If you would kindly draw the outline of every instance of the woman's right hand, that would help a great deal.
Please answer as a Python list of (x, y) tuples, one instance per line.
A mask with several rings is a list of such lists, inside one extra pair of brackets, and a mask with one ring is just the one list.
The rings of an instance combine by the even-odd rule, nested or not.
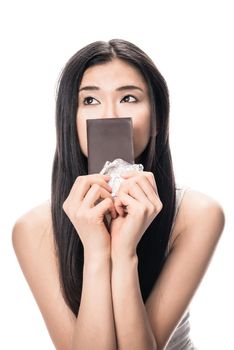
[(98, 174), (93, 174), (91, 175), (78, 176), (66, 200), (63, 202), (63, 209), (78, 233), (84, 247), (84, 251), (93, 254), (97, 254), (110, 251), (111, 238), (104, 222), (104, 216), (109, 211), (113, 219), (117, 216), (111, 193), (113, 191), (106, 181), (110, 181), (110, 176)]

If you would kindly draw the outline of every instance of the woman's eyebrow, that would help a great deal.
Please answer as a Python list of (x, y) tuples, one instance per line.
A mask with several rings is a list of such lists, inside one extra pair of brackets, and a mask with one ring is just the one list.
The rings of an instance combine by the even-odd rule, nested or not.
[[(122, 86), (116, 89), (116, 91), (133, 90), (141, 90), (139, 91), (143, 92), (143, 89), (137, 86), (133, 85), (124, 85), (126, 86)], [(99, 90), (101, 89), (97, 86), (84, 86), (79, 89), (79, 92), (83, 90), (88, 90), (90, 91)]]
[(122, 86), (116, 89), (116, 91), (133, 90), (139, 90), (143, 92), (143, 89), (137, 86), (133, 85), (124, 85), (126, 86)]

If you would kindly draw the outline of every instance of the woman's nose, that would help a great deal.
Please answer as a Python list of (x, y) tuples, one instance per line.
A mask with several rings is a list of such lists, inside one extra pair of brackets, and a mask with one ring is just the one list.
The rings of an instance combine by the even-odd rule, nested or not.
[(111, 100), (110, 102), (106, 103), (103, 109), (103, 116), (101, 117), (106, 118), (115, 118), (119, 116), (118, 113), (117, 107), (115, 105)]

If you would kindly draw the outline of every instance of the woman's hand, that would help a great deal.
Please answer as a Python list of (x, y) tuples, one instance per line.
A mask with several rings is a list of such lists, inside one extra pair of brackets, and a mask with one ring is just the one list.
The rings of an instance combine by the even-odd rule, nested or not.
[(132, 255), (136, 254), (136, 248), (145, 231), (153, 220), (162, 209), (162, 203), (159, 197), (153, 173), (147, 172), (130, 171), (120, 175), (125, 179), (121, 184), (114, 201), (116, 210), (119, 214), (117, 218), (112, 219), (110, 228), (111, 238), (111, 254), (115, 256), (123, 253), (125, 254)]
[(98, 174), (91, 174), (93, 175), (78, 176), (72, 187), (68, 197), (63, 204), (63, 208), (78, 233), (84, 247), (84, 251), (89, 253), (92, 255), (98, 255), (103, 253), (110, 252), (110, 236), (104, 222), (105, 213), (110, 212), (112, 218), (116, 217), (116, 213), (111, 192), (112, 190), (106, 181), (110, 180), (110, 176)]

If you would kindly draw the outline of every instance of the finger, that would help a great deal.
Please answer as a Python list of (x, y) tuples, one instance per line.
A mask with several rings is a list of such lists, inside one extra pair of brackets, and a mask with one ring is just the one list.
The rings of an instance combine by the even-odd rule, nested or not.
[(82, 202), (83, 205), (89, 208), (91, 208), (95, 206), (97, 201), (101, 199), (103, 199), (110, 198), (112, 201), (112, 197), (111, 193), (101, 186), (96, 183), (94, 184), (93, 184), (86, 194)]
[(110, 198), (105, 198), (92, 209), (93, 210), (93, 214), (96, 215), (98, 214), (103, 217), (106, 214), (104, 213), (110, 212), (112, 218), (116, 218), (116, 210), (112, 199)]
[(144, 173), (146, 177), (149, 181), (157, 194), (158, 194), (158, 191), (156, 183), (154, 174), (151, 172), (143, 172), (143, 175)]
[(149, 201), (154, 205), (157, 206), (158, 202), (160, 200), (157, 193), (156, 192), (154, 187), (153, 187), (151, 182), (145, 177), (140, 177), (137, 179), (137, 183), (140, 187)]
[[(162, 204), (159, 198), (155, 192), (151, 185), (147, 179), (142, 177), (135, 180), (139, 182), (134, 183), (131, 181), (127, 182), (128, 180), (121, 186), (117, 194), (119, 198), (121, 193), (126, 193), (130, 195), (132, 197), (139, 202), (144, 204), (146, 208), (148, 208), (150, 211), (161, 208)], [(120, 204), (118, 204), (119, 206), (120, 208)]]
[(145, 202), (147, 198), (144, 192), (141, 188), (137, 182), (133, 182), (135, 183), (129, 181), (129, 182), (126, 181), (120, 188), (118, 192), (117, 193), (118, 197), (121, 193), (125, 193), (128, 194), (135, 199), (139, 201), (141, 201)]
[(138, 178), (143, 176), (147, 178), (150, 183), (157, 194), (158, 194), (157, 186), (156, 183), (154, 175), (152, 172), (140, 171), (131, 171), (133, 172), (128, 171), (130, 172), (126, 172), (122, 174), (121, 173), (121, 177), (123, 177), (125, 179), (136, 177)]
[[(134, 200), (135, 201), (130, 203), (132, 204), (130, 205), (134, 204), (134, 207), (139, 202), (144, 204), (146, 208), (149, 204), (149, 202), (147, 198), (142, 190), (139, 186), (139, 185), (135, 183), (134, 186), (128, 186), (126, 183), (122, 188), (122, 189), (118, 191), (117, 197), (115, 197), (115, 202), (114, 200), (115, 208), (116, 210), (119, 215), (123, 217), (127, 213), (129, 212), (129, 206), (130, 204), (126, 204), (122, 202), (123, 195), (127, 195), (129, 198)], [(125, 207), (128, 206), (127, 208)]]
[(124, 212), (123, 204), (119, 197), (117, 196), (115, 197), (114, 198), (114, 204), (116, 212), (121, 216), (124, 216), (125, 210)]
[(97, 174), (93, 174), (91, 175), (79, 176), (76, 180), (72, 187), (70, 194), (72, 199), (76, 202), (79, 203), (83, 200), (85, 196), (93, 184), (96, 184), (102, 187), (111, 193), (112, 192), (112, 188), (110, 187), (105, 179), (109, 178), (105, 175)]
[(134, 198), (127, 194), (123, 192), (116, 198), (116, 199), (114, 202), (115, 208), (118, 213), (122, 213), (118, 215), (124, 216), (126, 212), (123, 207), (127, 207), (127, 213), (132, 214), (133, 210), (137, 204), (137, 202)]

